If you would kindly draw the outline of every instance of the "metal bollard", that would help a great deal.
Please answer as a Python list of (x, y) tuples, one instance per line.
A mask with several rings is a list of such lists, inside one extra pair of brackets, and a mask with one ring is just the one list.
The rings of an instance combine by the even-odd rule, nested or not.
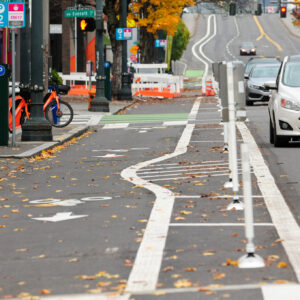
[(224, 151), (228, 151), (228, 133), (227, 135), (228, 129), (229, 116), (228, 105), (228, 95), (227, 74), (227, 66), (224, 62), (219, 65), (220, 70), (219, 71), (220, 75), (219, 89), (219, 93), (221, 101), (222, 111), (222, 120), (224, 127), (224, 145), (223, 149)]
[(247, 254), (241, 257), (238, 261), (238, 268), (260, 268), (265, 266), (264, 261), (259, 255), (255, 254), (254, 235), (253, 212), (252, 192), (251, 183), (250, 165), (249, 158), (249, 152), (247, 144), (241, 144), (242, 159), (243, 181), (243, 190), (245, 209), (244, 213), (245, 215), (245, 234), (248, 241), (246, 248)]
[(245, 68), (242, 62), (240, 61), (235, 61), (233, 62), (234, 66), (234, 73), (233, 71), (234, 77), (234, 87), (235, 85), (234, 92), (234, 98), (236, 102), (236, 120), (239, 121), (245, 121), (246, 119), (245, 99), (244, 78), (244, 72)]
[(232, 203), (228, 205), (227, 210), (235, 209), (238, 210), (243, 210), (243, 203), (239, 201), (239, 195), (238, 197), (239, 187), (238, 175), (237, 152), (236, 130), (235, 119), (235, 114), (234, 91), (233, 67), (233, 65), (231, 62), (227, 64), (227, 71), (228, 93), (228, 99), (229, 121), (229, 166), (232, 177), (233, 201)]

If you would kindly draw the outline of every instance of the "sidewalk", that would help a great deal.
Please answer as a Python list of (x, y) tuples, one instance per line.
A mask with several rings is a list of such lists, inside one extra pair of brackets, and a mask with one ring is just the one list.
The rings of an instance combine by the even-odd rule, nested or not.
[(293, 23), (294, 17), (291, 13), (291, 11), (288, 11), (286, 17), (287, 18), (281, 18), (278, 16), (285, 26), (290, 32), (293, 36), (298, 37), (300, 38), (300, 26), (295, 26)]
[(74, 111), (74, 119), (77, 117), (81, 118), (87, 115), (89, 120), (83, 125), (81, 121), (77, 123), (73, 120), (71, 124), (63, 128), (58, 128), (52, 127), (53, 141), (49, 142), (43, 142), (45, 141), (37, 142), (21, 142), (21, 129), (17, 130), (16, 137), (16, 141), (17, 147), (11, 148), (11, 139), (12, 137), (10, 133), (9, 147), (0, 146), (0, 158), (28, 158), (38, 154), (45, 150), (61, 144), (75, 137), (79, 136), (85, 132), (93, 126), (97, 125), (103, 116), (117, 114), (127, 107), (134, 103), (136, 100), (128, 101), (112, 101), (109, 106), (110, 110), (110, 113), (98, 112), (92, 112), (88, 111), (88, 105), (87, 101), (81, 101), (75, 98), (67, 100), (71, 105)]

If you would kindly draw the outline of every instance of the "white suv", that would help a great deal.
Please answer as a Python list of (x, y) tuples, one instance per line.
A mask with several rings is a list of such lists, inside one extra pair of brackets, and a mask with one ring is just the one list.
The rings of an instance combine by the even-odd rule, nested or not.
[(266, 82), (265, 87), (273, 90), (272, 91), (268, 107), (270, 119), (270, 142), (274, 144), (275, 147), (279, 147), (287, 145), (291, 138), (294, 140), (300, 140), (300, 55), (288, 56), (284, 58), (277, 77), (276, 82)]

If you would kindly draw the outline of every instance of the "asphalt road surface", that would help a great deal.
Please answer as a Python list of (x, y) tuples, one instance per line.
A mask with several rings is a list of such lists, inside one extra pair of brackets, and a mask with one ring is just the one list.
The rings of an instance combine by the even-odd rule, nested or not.
[[(252, 155), (256, 162), (252, 166), (252, 186), (253, 192), (256, 253), (265, 259), (266, 267), (258, 269), (239, 269), (236, 261), (246, 253), (246, 239), (244, 231), (244, 212), (237, 210), (228, 211), (227, 207), (232, 201), (233, 193), (223, 185), (228, 179), (228, 154), (223, 152), (222, 128), (216, 98), (199, 98), (196, 91), (187, 91), (182, 98), (175, 100), (150, 101), (138, 104), (122, 115), (103, 117), (100, 123), (80, 138), (75, 139), (64, 145), (33, 159), (15, 160), (0, 159), (1, 212), (0, 233), (0, 297), (32, 299), (49, 295), (49, 299), (189, 299), (280, 300), (284, 299), (295, 300), (299, 294), (299, 268), (298, 259), (299, 228), (293, 217), (298, 221), (298, 177), (296, 163), (297, 146), (275, 149), (268, 142), (266, 105), (256, 105), (248, 109), (249, 124), (238, 124), (238, 144), (255, 138), (257, 145), (252, 141)], [(238, 59), (239, 43), (246, 39), (254, 41), (262, 34), (252, 16), (232, 17), (216, 16), (216, 36), (201, 49), (212, 61)], [(292, 54), (297, 52), (297, 43), (285, 30), (277, 16), (263, 16), (258, 19), (265, 33), (275, 42), (282, 47), (282, 51), (264, 35), (258, 42), (258, 54), (263, 56)], [(207, 17), (190, 18), (193, 37), (183, 59), (189, 69), (203, 69), (204, 65), (192, 52), (193, 46), (207, 33)], [(284, 200), (272, 179), (273, 175), (283, 195)], [(261, 148), (264, 159), (258, 155)]]

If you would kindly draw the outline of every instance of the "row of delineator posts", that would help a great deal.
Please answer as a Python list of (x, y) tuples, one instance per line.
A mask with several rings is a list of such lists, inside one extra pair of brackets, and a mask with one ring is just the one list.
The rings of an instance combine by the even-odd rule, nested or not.
[(229, 160), (229, 178), (223, 187), (232, 189), (233, 195), (233, 201), (228, 205), (227, 210), (244, 210), (245, 220), (245, 231), (247, 242), (246, 250), (247, 254), (241, 257), (238, 262), (239, 268), (259, 268), (265, 266), (263, 259), (255, 253), (254, 236), (253, 205), (253, 201), (251, 181), (251, 174), (248, 145), (244, 143), (240, 145), (240, 149), (242, 165), (243, 197), (244, 201), (240, 201), (239, 190), (239, 181), (238, 174), (239, 168), (238, 149), (236, 135), (236, 121), (242, 122), (246, 120), (244, 84), (244, 65), (238, 61), (236, 62), (221, 62), (213, 64), (213, 69), (215, 89), (218, 91), (218, 97), (224, 132), (224, 152), (228, 152)]

